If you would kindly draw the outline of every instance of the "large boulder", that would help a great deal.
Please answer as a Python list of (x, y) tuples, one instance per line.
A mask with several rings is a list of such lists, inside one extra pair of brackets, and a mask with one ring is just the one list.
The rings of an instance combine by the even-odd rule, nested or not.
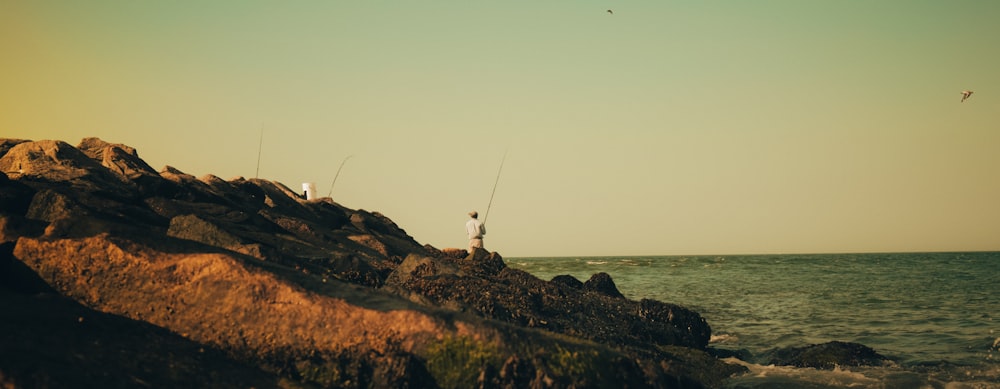
[(22, 143), (29, 142), (29, 140), (17, 139), (4, 138), (0, 138), (0, 157), (6, 154), (10, 149), (18, 144)]
[(602, 272), (595, 274), (587, 281), (582, 285), (584, 290), (592, 291), (616, 298), (626, 298), (620, 292), (609, 274)]
[(208, 245), (222, 248), (253, 256), (259, 258), (263, 258), (259, 244), (248, 244), (238, 237), (233, 235), (216, 225), (197, 216), (198, 215), (188, 215), (178, 216), (171, 219), (170, 226), (167, 232), (168, 236), (200, 242)]
[(27, 213), (35, 193), (35, 190), (20, 182), (11, 180), (4, 174), (0, 172), (0, 208), (4, 213), (23, 216)]
[(125, 180), (132, 180), (142, 176), (151, 176), (160, 178), (158, 173), (143, 160), (139, 157), (137, 151), (133, 148), (125, 145), (109, 143), (98, 138), (84, 138), (76, 148), (95, 161), (97, 161), (113, 173)]
[(136, 187), (115, 174), (76, 148), (62, 141), (47, 140), (43, 141), (16, 143), (0, 159), (0, 171), (5, 172), (8, 176), (27, 177), (33, 181), (48, 183), (68, 183), (72, 189), (124, 197), (130, 197), (134, 194)]

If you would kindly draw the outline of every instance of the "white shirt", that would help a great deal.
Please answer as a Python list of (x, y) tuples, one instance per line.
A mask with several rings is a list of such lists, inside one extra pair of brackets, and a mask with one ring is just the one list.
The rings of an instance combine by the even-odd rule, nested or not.
[(466, 223), (466, 227), (469, 239), (481, 239), (486, 233), (485, 225), (477, 219), (473, 218)]

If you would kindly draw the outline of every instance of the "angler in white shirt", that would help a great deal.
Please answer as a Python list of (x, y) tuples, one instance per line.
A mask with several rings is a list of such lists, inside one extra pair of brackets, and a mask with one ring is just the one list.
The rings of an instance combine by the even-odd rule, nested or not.
[(480, 221), (478, 219), (478, 214), (475, 210), (469, 213), (471, 219), (467, 221), (466, 226), (469, 239), (469, 252), (470, 254), (474, 252), (476, 248), (483, 248), (483, 237), (486, 233), (485, 225)]

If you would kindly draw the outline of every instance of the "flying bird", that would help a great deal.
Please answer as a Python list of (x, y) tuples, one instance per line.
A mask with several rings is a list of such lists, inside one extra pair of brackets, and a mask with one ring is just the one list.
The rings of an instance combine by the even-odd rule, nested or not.
[(609, 8), (606, 12), (610, 14), (613, 14), (613, 11), (610, 9)]
[(962, 96), (961, 102), (963, 102), (970, 97), (973, 93), (973, 91), (968, 90), (964, 90), (966, 91), (961, 92)]

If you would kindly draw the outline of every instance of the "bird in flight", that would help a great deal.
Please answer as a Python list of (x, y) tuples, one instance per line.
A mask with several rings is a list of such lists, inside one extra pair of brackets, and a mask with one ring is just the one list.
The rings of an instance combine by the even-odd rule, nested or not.
[(613, 11), (610, 9), (609, 8), (606, 12), (610, 14), (613, 14)]
[(968, 90), (964, 90), (966, 91), (961, 92), (962, 96), (961, 102), (963, 102), (970, 97), (973, 93), (973, 91)]

